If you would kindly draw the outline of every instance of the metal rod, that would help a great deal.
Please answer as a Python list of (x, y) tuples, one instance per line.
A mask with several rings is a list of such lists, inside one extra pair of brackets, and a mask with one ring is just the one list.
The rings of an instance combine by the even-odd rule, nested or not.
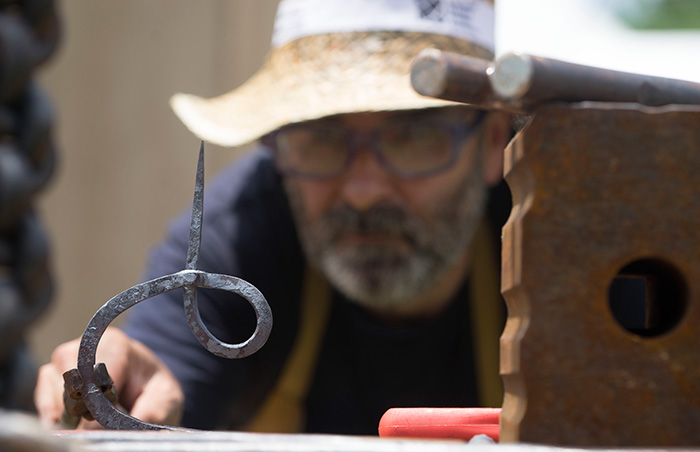
[(520, 99), (525, 104), (539, 104), (549, 101), (563, 101), (570, 102), (585, 101), (628, 102), (651, 106), (658, 106), (672, 104), (700, 104), (700, 84), (687, 81), (605, 69), (529, 55), (511, 53), (503, 56), (496, 61), (489, 79), (496, 95), (503, 99)]
[(489, 61), (483, 59), (447, 52), (443, 52), (436, 49), (425, 49), (414, 60), (411, 72), (411, 83), (415, 90), (422, 95), (478, 105), (488, 102), (489, 98), (494, 95), (487, 75), (487, 70), (490, 65)]
[(519, 114), (529, 114), (542, 104), (554, 102), (572, 102), (591, 101), (636, 103), (649, 106), (658, 106), (672, 104), (700, 104), (700, 83), (617, 71), (566, 62), (537, 56), (509, 53), (493, 62), (428, 48), (419, 54), (414, 61), (411, 73), (411, 82), (418, 93), (432, 97), (475, 105), (485, 109), (497, 109)]

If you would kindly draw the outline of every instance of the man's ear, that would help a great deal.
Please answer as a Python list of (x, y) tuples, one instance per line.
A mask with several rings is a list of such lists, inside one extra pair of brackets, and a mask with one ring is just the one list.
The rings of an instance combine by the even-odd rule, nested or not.
[(511, 137), (511, 115), (501, 112), (490, 112), (487, 117), (484, 131), (483, 142), (484, 148), (483, 177), (485, 182), (490, 186), (494, 186), (500, 182), (503, 177), (503, 169), (504, 149)]

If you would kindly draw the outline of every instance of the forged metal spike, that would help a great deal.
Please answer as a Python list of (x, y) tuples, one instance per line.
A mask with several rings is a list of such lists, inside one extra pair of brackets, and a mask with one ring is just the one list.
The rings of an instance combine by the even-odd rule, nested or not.
[(204, 143), (202, 140), (200, 147), (196, 176), (194, 195), (192, 208), (190, 232), (188, 245), (186, 266), (184, 267), (188, 270), (196, 270), (198, 267), (201, 242), (201, 234), (203, 215), (204, 170), (203, 157), (204, 147)]
[[(117, 396), (106, 371), (106, 367), (95, 365), (97, 347), (100, 339), (112, 321), (125, 310), (142, 301), (173, 290), (182, 288), (184, 310), (188, 325), (199, 342), (210, 352), (223, 358), (242, 358), (253, 354), (266, 343), (272, 327), (272, 313), (264, 296), (256, 287), (244, 280), (228, 275), (202, 272), (197, 269), (199, 260), (203, 214), (204, 179), (203, 142), (200, 147), (193, 202), (186, 266), (185, 270), (138, 284), (122, 292), (111, 299), (100, 308), (90, 321), (82, 337), (79, 350), (77, 370), (82, 381), (81, 398), (90, 415), (102, 426), (109, 429), (132, 430), (184, 430), (179, 428), (145, 422), (121, 411), (114, 405)], [(236, 294), (246, 299), (255, 312), (257, 321), (255, 330), (249, 338), (243, 342), (236, 344), (222, 342), (211, 333), (202, 321), (197, 302), (197, 287), (222, 290)], [(66, 419), (73, 425), (75, 419)], [(73, 399), (65, 397), (64, 403)]]

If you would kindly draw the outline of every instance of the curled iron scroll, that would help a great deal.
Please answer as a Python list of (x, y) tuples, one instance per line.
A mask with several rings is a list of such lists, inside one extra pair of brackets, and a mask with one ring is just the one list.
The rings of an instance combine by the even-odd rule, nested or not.
[[(180, 288), (184, 291), (183, 300), (188, 325), (197, 339), (209, 352), (224, 358), (242, 358), (253, 354), (263, 346), (269, 337), (272, 325), (272, 313), (264, 296), (254, 285), (234, 276), (204, 272), (196, 269), (198, 263), (201, 234), (203, 198), (203, 148), (200, 149), (186, 268), (182, 271), (154, 279), (134, 286), (117, 295), (104, 304), (91, 319), (82, 337), (79, 351), (77, 368), (82, 380), (82, 398), (87, 408), (98, 423), (108, 429), (131, 430), (157, 430), (161, 429), (180, 430), (178, 428), (144, 422), (117, 409), (106, 397), (99, 386), (95, 372), (96, 351), (100, 339), (111, 322), (125, 310), (146, 299)], [(255, 332), (245, 341), (238, 344), (230, 344), (222, 342), (209, 331), (200, 317), (197, 300), (197, 287), (222, 290), (234, 293), (246, 299), (255, 311), (257, 321)]]

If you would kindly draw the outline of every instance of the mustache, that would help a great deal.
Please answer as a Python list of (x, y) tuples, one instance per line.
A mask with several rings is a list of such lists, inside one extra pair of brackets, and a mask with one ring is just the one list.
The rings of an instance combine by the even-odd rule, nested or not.
[(415, 229), (414, 222), (407, 212), (399, 207), (391, 205), (380, 205), (366, 211), (359, 211), (347, 205), (343, 205), (328, 212), (319, 222), (331, 238), (337, 238), (343, 234), (382, 234), (386, 233), (413, 236)]

